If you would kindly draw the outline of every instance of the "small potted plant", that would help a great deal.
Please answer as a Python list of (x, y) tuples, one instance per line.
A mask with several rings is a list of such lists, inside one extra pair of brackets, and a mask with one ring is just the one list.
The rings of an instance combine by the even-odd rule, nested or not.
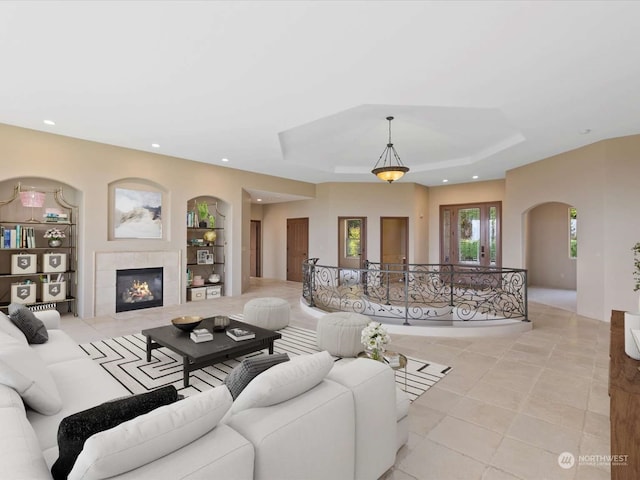
[(49, 228), (42, 237), (48, 239), (48, 245), (53, 248), (61, 247), (62, 241), (66, 236), (65, 232), (57, 228)]
[(206, 228), (207, 226), (206, 220), (210, 217), (207, 203), (205, 201), (197, 203), (198, 216), (199, 220), (199, 227), (202, 228)]

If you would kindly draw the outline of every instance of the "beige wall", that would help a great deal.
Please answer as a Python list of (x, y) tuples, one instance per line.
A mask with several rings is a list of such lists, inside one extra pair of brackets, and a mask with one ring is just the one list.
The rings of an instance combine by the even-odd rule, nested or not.
[(635, 135), (605, 142), (605, 149), (608, 162), (606, 172), (606, 185), (604, 197), (606, 208), (603, 230), (603, 247), (605, 254), (603, 283), (606, 287), (604, 296), (605, 316), (609, 318), (611, 309), (631, 311), (639, 311), (638, 300), (640, 292), (633, 292), (633, 254), (631, 249), (634, 244), (640, 241), (640, 222), (638, 214), (640, 203), (640, 135)]
[(400, 183), (388, 184), (377, 181), (372, 183), (328, 183), (316, 185), (316, 199), (280, 204), (263, 205), (263, 276), (282, 279), (286, 278), (286, 218), (309, 217), (309, 258), (319, 257), (319, 264), (332, 266), (338, 263), (338, 216), (360, 216), (367, 217), (367, 247), (366, 258), (371, 261), (380, 261), (380, 217), (389, 216), (402, 216), (409, 217), (409, 261), (415, 263), (415, 259), (425, 258), (427, 230), (426, 204), (419, 205), (429, 197), (425, 187), (410, 183)]
[(632, 268), (633, 264), (631, 248), (640, 238), (640, 223), (635, 220), (635, 213), (640, 202), (640, 191), (636, 185), (640, 176), (640, 135), (603, 141), (509, 171), (506, 177), (506, 199), (503, 213), (504, 225), (504, 264), (515, 267), (523, 266), (526, 255), (525, 245), (526, 215), (531, 208), (550, 201), (560, 202), (575, 206), (579, 213), (579, 252), (576, 265), (577, 275), (577, 299), (578, 313), (588, 317), (609, 320), (611, 309), (637, 310), (637, 293), (633, 292)]
[[(21, 177), (38, 177), (69, 185), (78, 190), (81, 201), (79, 224), (79, 312), (84, 318), (93, 316), (94, 253), (100, 251), (159, 251), (180, 250), (184, 258), (186, 251), (186, 238), (185, 221), (188, 199), (201, 195), (215, 196), (227, 203), (229, 208), (225, 232), (227, 243), (226, 292), (238, 295), (246, 282), (244, 265), (249, 265), (249, 240), (250, 217), (243, 188), (265, 190), (307, 196), (315, 195), (315, 185), (150, 153), (64, 137), (0, 124), (0, 158), (2, 162), (1, 182), (12, 185)], [(167, 224), (165, 240), (108, 240), (108, 185), (116, 180), (144, 178), (164, 188), (167, 193), (162, 212)], [(181, 270), (186, 277), (186, 266)]]
[(414, 243), (413, 253), (411, 257), (411, 262), (418, 264), (426, 264), (429, 260), (429, 189), (421, 185), (414, 184), (414, 203), (413, 213), (409, 223), (409, 232), (413, 239)]
[[(529, 234), (526, 238), (528, 243), (526, 262), (526, 267), (528, 271), (528, 284), (550, 288), (569, 289), (576, 290), (576, 259), (570, 258), (569, 245), (569, 211), (570, 205), (556, 202), (550, 202), (535, 207), (529, 212), (528, 225)], [(580, 238), (579, 219), (578, 221), (578, 238)]]

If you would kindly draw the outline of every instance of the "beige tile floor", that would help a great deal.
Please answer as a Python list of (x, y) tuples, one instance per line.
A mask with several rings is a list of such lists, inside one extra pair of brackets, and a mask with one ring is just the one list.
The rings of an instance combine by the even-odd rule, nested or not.
[[(399, 451), (394, 467), (383, 476), (384, 480), (434, 479), (441, 480), (465, 480), (610, 479), (609, 466), (580, 464), (566, 470), (559, 467), (558, 456), (563, 451), (578, 455), (608, 455), (610, 447), (608, 381), (608, 354), (609, 324), (582, 317), (570, 311), (530, 302), (529, 309), (534, 328), (529, 332), (510, 336), (471, 339), (393, 335), (391, 347), (406, 354), (452, 366), (452, 372), (410, 406), (410, 434), (408, 444)], [(301, 290), (300, 283), (252, 278), (251, 288), (243, 295), (85, 320), (71, 316), (63, 317), (62, 326), (78, 343), (137, 332), (144, 328), (166, 324), (173, 317), (186, 314), (210, 315), (240, 313), (248, 298), (275, 296), (288, 299), (292, 307), (292, 324), (314, 329), (316, 320), (302, 311), (299, 301)]]

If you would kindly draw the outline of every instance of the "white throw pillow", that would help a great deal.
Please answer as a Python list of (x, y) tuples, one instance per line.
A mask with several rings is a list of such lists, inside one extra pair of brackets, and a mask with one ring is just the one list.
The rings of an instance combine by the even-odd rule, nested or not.
[(68, 477), (69, 480), (80, 479), (104, 479), (129, 471), (169, 454), (194, 441), (213, 429), (228, 410), (232, 403), (231, 393), (224, 385), (186, 398), (177, 402), (161, 407), (123, 423), (111, 429), (97, 433), (88, 438)]
[(25, 403), (34, 410), (45, 415), (52, 415), (62, 410), (62, 401), (54, 381), (43, 360), (27, 345), (4, 334), (0, 334), (0, 383), (12, 388), (20, 395)]
[(312, 355), (298, 356), (286, 362), (273, 366), (253, 379), (235, 400), (231, 409), (231, 413), (236, 413), (250, 408), (270, 406), (287, 400), (297, 396), (312, 388), (322, 381), (334, 365), (334, 360), (326, 350)]
[(24, 345), (28, 344), (27, 340), (25, 336), (22, 332), (17, 326), (13, 324), (9, 317), (2, 312), (0, 312), (0, 333), (5, 333), (17, 340)]

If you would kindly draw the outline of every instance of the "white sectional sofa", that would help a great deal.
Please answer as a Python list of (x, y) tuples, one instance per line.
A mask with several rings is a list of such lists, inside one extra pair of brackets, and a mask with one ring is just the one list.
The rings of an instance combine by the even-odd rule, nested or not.
[[(396, 388), (392, 370), (384, 364), (365, 359), (338, 362), (318, 384), (301, 394), (271, 406), (250, 408), (234, 413), (233, 405), (217, 425), (200, 437), (152, 461), (114, 477), (125, 479), (254, 479), (263, 480), (348, 479), (371, 480), (378, 478), (394, 464), (396, 452), (407, 440), (407, 416), (409, 402), (405, 394)], [(118, 397), (126, 396), (130, 393), (93, 361), (59, 328), (60, 317), (54, 310), (35, 314), (47, 325), (49, 339), (46, 343), (27, 346), (41, 360), (54, 382), (62, 404), (61, 410), (51, 415), (44, 415), (26, 406), (16, 390), (2, 383), (4, 363), (0, 362), (0, 477), (14, 479), (51, 479), (50, 467), (58, 457), (57, 431), (61, 420), (70, 415)], [(19, 348), (20, 332), (4, 314), (0, 314), (0, 348)], [(88, 473), (78, 478), (105, 478)], [(177, 405), (194, 397), (171, 404)]]

